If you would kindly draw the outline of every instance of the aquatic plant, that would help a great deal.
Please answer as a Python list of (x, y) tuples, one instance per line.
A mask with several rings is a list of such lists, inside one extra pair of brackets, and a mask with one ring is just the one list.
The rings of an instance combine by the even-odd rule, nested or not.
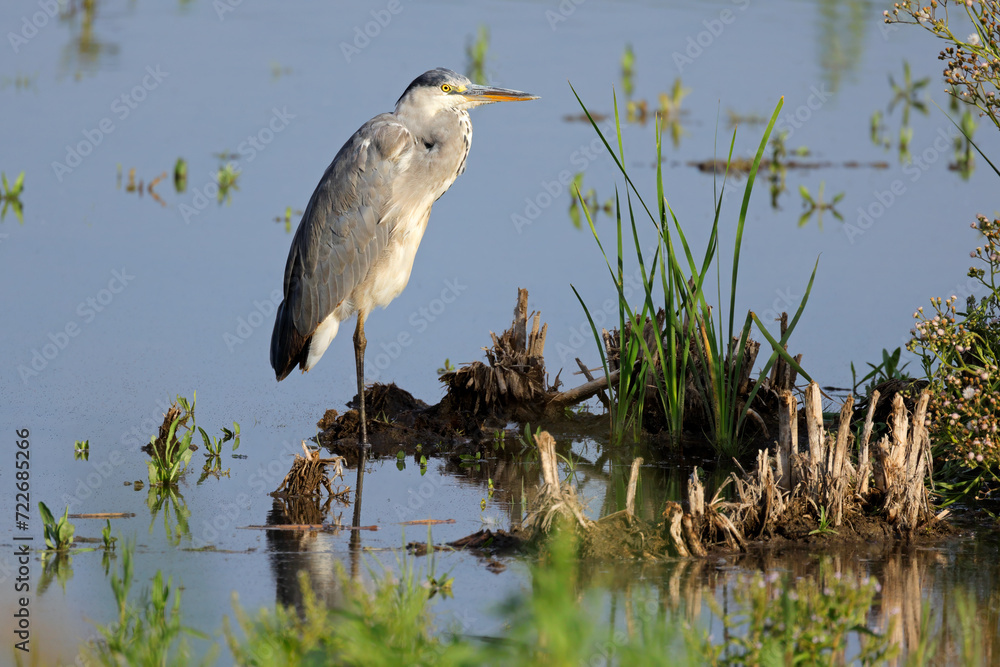
[(19, 222), (23, 224), (23, 205), (20, 199), (23, 188), (25, 174), (22, 170), (12, 185), (10, 185), (5, 173), (0, 172), (0, 186), (2, 186), (2, 191), (0, 191), (0, 199), (3, 203), (0, 209), (0, 222), (6, 215), (8, 208), (12, 209)]
[(633, 80), (635, 67), (635, 56), (631, 44), (626, 44), (621, 60), (621, 71), (622, 87), (627, 98), (632, 96), (634, 89), (634, 84)]
[[(87, 664), (114, 665), (195, 665), (187, 640), (188, 636), (208, 640), (208, 635), (181, 623), (181, 587), (174, 588), (171, 576), (164, 583), (162, 571), (157, 571), (148, 590), (144, 591), (137, 602), (129, 602), (129, 595), (133, 579), (133, 561), (134, 543), (128, 543), (121, 549), (121, 569), (111, 574), (110, 581), (118, 613), (117, 620), (107, 625), (98, 625), (97, 629), (103, 639), (85, 644), (82, 657)], [(200, 664), (213, 664), (218, 647), (213, 645), (203, 658)]]
[(182, 193), (186, 191), (187, 186), (188, 168), (186, 160), (182, 157), (178, 157), (175, 163), (173, 173), (173, 181), (176, 193)]
[(901, 380), (910, 379), (910, 375), (905, 372), (905, 368), (909, 365), (909, 361), (899, 366), (902, 348), (898, 346), (892, 353), (883, 348), (881, 355), (883, 360), (878, 364), (866, 363), (871, 370), (859, 380), (853, 362), (850, 365), (852, 377), (852, 393), (867, 396), (871, 395), (872, 390), (880, 383), (889, 380)]
[(971, 111), (967, 109), (962, 114), (959, 124), (961, 135), (954, 138), (954, 161), (953, 166), (964, 179), (968, 180), (974, 170), (974, 156), (972, 150), (972, 139), (977, 128), (977, 124)]
[(586, 206), (592, 214), (602, 212), (610, 216), (614, 214), (615, 208), (615, 198), (609, 198), (603, 204), (599, 202), (597, 194), (593, 187), (583, 190), (583, 172), (578, 172), (573, 178), (569, 186), (569, 192), (583, 193), (571, 198), (569, 209), (569, 217), (574, 227), (582, 230), (581, 203)]
[(817, 223), (819, 228), (822, 229), (822, 217), (824, 211), (829, 211), (838, 221), (843, 221), (843, 216), (837, 211), (836, 206), (845, 196), (843, 192), (836, 194), (829, 202), (825, 201), (824, 195), (825, 181), (820, 181), (817, 195), (814, 198), (805, 185), (800, 185), (799, 190), (803, 203), (804, 212), (800, 217), (798, 221), (798, 226), (801, 227), (805, 225), (814, 214), (817, 214)]
[(102, 529), (102, 546), (105, 551), (111, 551), (115, 550), (118, 537), (111, 537), (111, 528), (110, 519), (106, 519), (106, 526)]
[[(172, 486), (176, 484), (190, 461), (193, 452), (191, 442), (195, 427), (194, 418), (195, 395), (190, 403), (180, 395), (165, 415), (164, 423), (160, 428), (159, 436), (151, 436), (149, 448), (151, 457), (147, 464), (150, 484), (154, 486)], [(184, 435), (178, 436), (178, 428), (185, 428)], [(191, 426), (187, 426), (188, 419), (192, 422)]]
[(485, 71), (486, 60), (489, 47), (490, 35), (487, 25), (480, 25), (474, 38), (470, 37), (466, 47), (467, 64), (466, 73), (468, 77), (475, 83), (481, 85), (487, 85), (487, 77)]
[[(436, 574), (433, 560), (418, 568), (417, 558), (403, 550), (392, 570), (377, 564), (369, 569), (370, 584), (350, 575), (338, 560), (333, 564), (339, 603), (327, 608), (304, 571), (297, 576), (303, 602), (296, 608), (279, 605), (249, 615), (232, 595), (235, 628), (228, 617), (222, 619), (222, 632), (235, 664), (261, 667), (306, 664), (377, 665), (571, 665), (598, 664), (687, 665), (884, 664), (899, 657), (900, 647), (891, 640), (899, 614), (881, 628), (875, 616), (887, 617), (881, 586), (876, 579), (834, 566), (831, 558), (821, 560), (818, 574), (797, 578), (772, 572), (737, 575), (725, 612), (719, 608), (718, 592), (710, 586), (691, 601), (695, 608), (678, 608), (665, 591), (635, 583), (624, 596), (626, 628), (618, 628), (614, 601), (610, 620), (597, 617), (606, 607), (593, 599), (601, 593), (583, 588), (577, 539), (571, 530), (553, 531), (531, 566), (530, 585), (512, 596), (497, 610), (505, 622), (502, 637), (478, 638), (464, 617), (449, 628), (436, 623), (432, 599), (452, 585), (450, 576)], [(97, 628), (103, 640), (82, 645), (82, 658), (99, 665), (139, 664), (144, 665), (192, 664), (194, 656), (188, 638), (211, 639), (183, 623), (180, 590), (158, 571), (149, 590), (136, 601), (129, 601), (133, 575), (134, 543), (124, 545), (110, 581), (118, 614), (114, 620)], [(908, 643), (907, 664), (925, 664), (945, 657), (952, 664), (982, 664), (983, 634), (980, 628), (985, 610), (972, 594), (959, 590), (955, 614), (935, 613), (930, 600), (917, 601), (912, 613), (921, 617), (917, 643)], [(712, 610), (707, 629), (698, 619), (697, 606), (703, 602)], [(213, 664), (217, 645), (212, 644), (200, 663)], [(723, 633), (708, 634), (722, 623)]]
[(252, 617), (239, 606), (237, 594), (233, 595), (234, 617), (245, 638), (237, 637), (227, 617), (223, 619), (223, 633), (236, 663), (242, 665), (277, 666), (304, 664), (379, 665), (437, 665), (478, 664), (486, 656), (467, 640), (457, 635), (448, 640), (434, 632), (433, 618), (428, 603), (434, 592), (451, 585), (450, 578), (434, 576), (433, 563), (426, 572), (417, 569), (414, 556), (404, 555), (397, 560), (399, 575), (394, 575), (386, 570), (371, 573), (375, 581), (371, 591), (356, 579), (349, 576), (339, 561), (334, 563), (334, 574), (342, 594), (342, 604), (329, 609), (317, 597), (306, 573), (299, 572), (299, 584), (303, 600), (301, 610), (279, 606), (272, 610), (262, 610)]
[(39, 509), (44, 525), (44, 538), (47, 549), (57, 551), (68, 549), (72, 545), (75, 532), (75, 526), (68, 521), (68, 505), (63, 515), (57, 522), (49, 509), (43, 502), (39, 502)]
[(217, 169), (216, 179), (218, 187), (217, 199), (220, 204), (225, 200), (228, 205), (232, 202), (232, 190), (239, 190), (238, 181), (241, 172), (232, 162), (228, 162)]
[[(677, 438), (684, 428), (686, 391), (690, 381), (707, 413), (706, 433), (721, 457), (739, 454), (741, 429), (762, 379), (780, 356), (806, 379), (810, 379), (784, 349), (795, 326), (810, 295), (818, 260), (797, 310), (779, 342), (751, 311), (737, 330), (735, 312), (740, 252), (750, 197), (762, 157), (784, 100), (779, 101), (762, 138), (748, 176), (736, 229), (728, 311), (710, 306), (704, 292), (705, 283), (714, 266), (722, 302), (719, 260), (719, 231), (726, 178), (714, 203), (714, 218), (709, 240), (700, 263), (690, 248), (680, 222), (665, 198), (663, 185), (661, 127), (657, 122), (655, 135), (657, 162), (656, 186), (657, 214), (652, 213), (626, 170), (618, 105), (614, 103), (617, 140), (616, 153), (578, 95), (577, 99), (626, 181), (625, 207), (616, 192), (616, 253), (614, 267), (599, 237), (590, 212), (578, 190), (576, 194), (607, 265), (617, 292), (620, 343), (617, 376), (613, 378), (602, 335), (584, 301), (573, 287), (591, 326), (613, 397), (609, 409), (612, 441), (619, 442), (627, 430), (639, 434), (647, 388), (654, 385), (666, 418), (666, 431)], [(739, 395), (739, 378), (750, 373), (746, 354), (750, 331), (754, 323), (774, 349), (745, 401)], [(641, 307), (631, 307), (632, 289), (626, 284), (623, 216), (628, 219), (641, 286)], [(649, 265), (644, 258), (635, 217), (643, 211), (657, 232), (657, 245)], [(735, 130), (727, 159), (727, 177), (735, 140)]]
[(85, 440), (83, 441), (75, 441), (74, 448), (74, 459), (79, 460), (81, 459), (85, 461), (89, 460), (89, 440)]
[(151, 486), (147, 493), (146, 503), (150, 511), (151, 519), (149, 532), (152, 533), (161, 510), (163, 514), (163, 523), (164, 533), (171, 545), (178, 546), (183, 537), (190, 537), (190, 531), (189, 520), (191, 513), (182, 494), (178, 490), (176, 486)]

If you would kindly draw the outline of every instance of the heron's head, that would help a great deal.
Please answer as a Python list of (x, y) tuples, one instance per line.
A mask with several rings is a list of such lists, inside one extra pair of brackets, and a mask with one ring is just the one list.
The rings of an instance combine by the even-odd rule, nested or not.
[(466, 109), (495, 102), (518, 101), (537, 99), (537, 97), (520, 91), (474, 84), (466, 77), (446, 68), (438, 68), (424, 73), (411, 82), (397, 102), (396, 110), (432, 115), (443, 109)]

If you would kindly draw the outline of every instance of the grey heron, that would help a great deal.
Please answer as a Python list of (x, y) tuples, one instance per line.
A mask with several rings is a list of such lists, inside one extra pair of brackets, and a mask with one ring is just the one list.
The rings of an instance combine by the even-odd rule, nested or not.
[(438, 67), (417, 77), (404, 91), (392, 112), (379, 114), (366, 123), (345, 143), (325, 172), (307, 206), (292, 241), (285, 268), (283, 300), (277, 310), (270, 348), (270, 362), (280, 383), (297, 365), (305, 373), (320, 360), (338, 331), (341, 322), (357, 312), (354, 341), (359, 402), (359, 445), (367, 446), (364, 389), (365, 320), (375, 306), (387, 306), (407, 285), (417, 249), (427, 224), (432, 205), (464, 171), (473, 131), (468, 109), (493, 102), (532, 100), (537, 97), (520, 91), (478, 85), (450, 70)]

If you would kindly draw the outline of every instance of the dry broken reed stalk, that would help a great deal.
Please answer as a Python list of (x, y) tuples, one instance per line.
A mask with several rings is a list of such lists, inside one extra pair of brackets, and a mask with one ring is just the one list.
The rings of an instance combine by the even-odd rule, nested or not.
[[(808, 435), (808, 452), (800, 455), (797, 450), (798, 423), (795, 397), (789, 392), (782, 392), (777, 456), (778, 488), (791, 497), (803, 497), (824, 508), (834, 527), (842, 525), (845, 504), (860, 502), (874, 504), (884, 511), (889, 524), (900, 533), (909, 533), (931, 518), (925, 480), (932, 464), (926, 422), (929, 394), (926, 390), (921, 394), (911, 419), (900, 394), (895, 396), (887, 434), (872, 446), (871, 437), (878, 394), (872, 396), (858, 449), (857, 468), (851, 463), (849, 452), (853, 450), (854, 438), (850, 428), (853, 397), (849, 397), (842, 407), (836, 435), (824, 430), (819, 386), (811, 382), (806, 391), (803, 413)], [(760, 497), (771, 484), (770, 469), (758, 468), (756, 477), (748, 483)]]
[[(335, 492), (332, 486), (332, 480), (339, 478), (343, 481), (343, 464), (346, 460), (338, 455), (331, 458), (321, 458), (318, 450), (312, 450), (302, 441), (304, 456), (296, 455), (291, 468), (272, 495), (290, 497), (319, 495), (321, 485), (325, 488), (331, 497), (343, 496), (351, 490), (345, 487)], [(333, 466), (332, 476), (327, 469), (329, 465)]]
[[(787, 390), (780, 393), (779, 430), (776, 453), (760, 449), (754, 468), (730, 474), (708, 502), (696, 468), (687, 482), (687, 510), (680, 502), (668, 501), (663, 512), (661, 533), (666, 554), (683, 557), (707, 555), (706, 545), (722, 545), (733, 550), (746, 550), (747, 542), (796, 526), (783, 534), (805, 536), (801, 514), (815, 510), (821, 526), (807, 534), (843, 532), (836, 529), (846, 525), (854, 534), (867, 536), (854, 525), (860, 519), (878, 523), (873, 534), (887, 535), (893, 532), (910, 538), (915, 530), (933, 520), (925, 483), (932, 463), (926, 421), (929, 392), (920, 395), (911, 418), (900, 395), (895, 396), (887, 434), (871, 444), (876, 396), (871, 401), (858, 450), (857, 463), (851, 462), (855, 439), (851, 431), (852, 397), (843, 404), (837, 431), (829, 432), (824, 428), (820, 388), (811, 382), (805, 393), (803, 414), (809, 446), (800, 454), (797, 447), (799, 419), (796, 398)], [(558, 516), (568, 518), (586, 532), (614, 518), (624, 518), (627, 526), (636, 527), (634, 512), (636, 489), (641, 458), (633, 463), (626, 498), (626, 509), (592, 523), (585, 517), (572, 486), (560, 483), (556, 466), (555, 441), (544, 431), (537, 439), (544, 478), (527, 524), (537, 531), (548, 532)], [(726, 488), (732, 488), (728, 501), (723, 495)]]
[(525, 522), (534, 532), (548, 533), (558, 519), (563, 518), (575, 523), (585, 531), (592, 523), (584, 514), (584, 509), (577, 498), (575, 490), (570, 484), (560, 484), (558, 472), (555, 439), (547, 432), (542, 431), (535, 439), (538, 447), (543, 479), (537, 496)]

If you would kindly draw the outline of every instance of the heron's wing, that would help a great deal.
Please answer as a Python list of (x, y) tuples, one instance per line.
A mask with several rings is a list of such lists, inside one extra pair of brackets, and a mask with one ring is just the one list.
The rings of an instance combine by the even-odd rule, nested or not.
[(365, 277), (369, 269), (387, 246), (395, 217), (387, 215), (393, 210), (393, 185), (398, 175), (407, 165), (414, 147), (414, 136), (391, 114), (381, 114), (362, 126), (342, 148), (329, 167), (311, 198), (292, 243), (284, 276), (284, 294), (286, 309), (299, 335), (307, 339), (316, 328), (351, 292)]

